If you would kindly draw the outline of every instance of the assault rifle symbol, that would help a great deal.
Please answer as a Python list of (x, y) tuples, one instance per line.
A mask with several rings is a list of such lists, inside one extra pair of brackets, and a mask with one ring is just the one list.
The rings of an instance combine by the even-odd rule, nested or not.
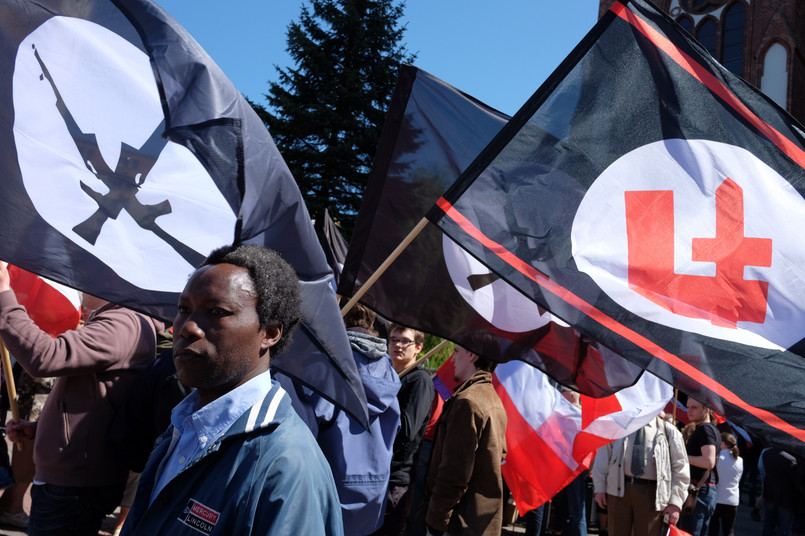
[(121, 142), (121, 153), (114, 172), (106, 163), (100, 151), (96, 136), (92, 133), (85, 133), (80, 129), (60, 93), (50, 73), (34, 45), (33, 50), (42, 71), (41, 80), (45, 79), (50, 83), (56, 98), (56, 105), (88, 170), (106, 185), (109, 190), (106, 194), (99, 193), (82, 181), (80, 185), (83, 191), (98, 204), (98, 209), (88, 218), (74, 227), (73, 231), (91, 244), (95, 244), (105, 223), (110, 219), (116, 219), (124, 209), (140, 227), (153, 233), (169, 245), (192, 266), (198, 266), (203, 260), (203, 256), (163, 230), (156, 222), (157, 217), (173, 212), (169, 200), (151, 205), (142, 204), (136, 196), (167, 143), (167, 139), (161, 135), (165, 125), (164, 118), (140, 149)]

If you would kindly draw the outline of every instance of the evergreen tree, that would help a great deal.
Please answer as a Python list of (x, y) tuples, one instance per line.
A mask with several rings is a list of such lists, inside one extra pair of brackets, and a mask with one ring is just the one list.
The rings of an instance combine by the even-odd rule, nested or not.
[(395, 85), (399, 63), (414, 60), (401, 42), (405, 28), (399, 25), (405, 2), (393, 0), (310, 0), (310, 6), (303, 5), (299, 21), (290, 23), (287, 33), (287, 47), (296, 67), (277, 68), (280, 80), (271, 83), (266, 97), (271, 111), (256, 105), (257, 111), (268, 125), (272, 136), (294, 175), (318, 228), (322, 224), (325, 207), (347, 237), (351, 236), (375, 153), (386, 110)]

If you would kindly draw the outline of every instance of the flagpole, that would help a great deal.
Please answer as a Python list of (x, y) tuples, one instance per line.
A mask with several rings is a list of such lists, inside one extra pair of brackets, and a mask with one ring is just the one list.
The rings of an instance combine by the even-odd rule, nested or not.
[(393, 262), (424, 228), (428, 222), (427, 218), (423, 217), (420, 221), (381, 265), (369, 278), (353, 296), (341, 310), (342, 316), (345, 316), (351, 309), (356, 304)]
[(417, 366), (440, 350), (448, 344), (449, 340), (443, 340), (423, 356), (419, 358), (413, 363), (408, 366), (399, 373), (399, 377), (401, 378), (416, 368)]
[[(3, 373), (4, 373), (9, 400), (9, 403), (12, 414), (12, 419), (14, 423), (18, 423), (20, 419), (18, 404), (18, 400), (9, 353), (1, 337), (0, 339), (0, 360), (2, 360)], [(18, 451), (22, 451), (22, 443), (16, 443)], [(3, 267), (7, 267), (8, 263), (4, 261), (0, 261)]]
[[(1, 338), (0, 341), (0, 353), (2, 360), (3, 373), (4, 373), (7, 391), (8, 393), (13, 422), (17, 424), (20, 420), (20, 417), (18, 405), (18, 400), (9, 353)], [(16, 445), (18, 451), (22, 451), (22, 444), (18, 442)]]

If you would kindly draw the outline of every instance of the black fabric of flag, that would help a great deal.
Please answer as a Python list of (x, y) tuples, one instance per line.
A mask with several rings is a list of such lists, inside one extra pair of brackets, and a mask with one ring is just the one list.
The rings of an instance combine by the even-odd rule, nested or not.
[(14, 0), (3, 3), (0, 21), (0, 190), (0, 259), (84, 291), (164, 319), (173, 319), (178, 295), (195, 266), (214, 248), (231, 243), (253, 243), (275, 249), (295, 268), (302, 284), (304, 320), (291, 348), (272, 363), (366, 423), (366, 401), (331, 286), (332, 277), (298, 189), (266, 129), (245, 100), (196, 42), (157, 5), (144, 0), (67, 2)]
[[(634, 382), (641, 369), (604, 348), (595, 349), (571, 328), (541, 320), (539, 308), (485, 267), (481, 266), (433, 226), (428, 225), (374, 283), (360, 301), (388, 319), (472, 347), (467, 335), (471, 331), (488, 331), (498, 336), (501, 343), (501, 360), (520, 359), (540, 368), (556, 380), (592, 396), (609, 394)], [(507, 122), (509, 118), (433, 76), (410, 65), (402, 65), (355, 230), (351, 241), (338, 291), (343, 296), (353, 296), (403, 240), (440, 196)]]
[(581, 43), (488, 146), (430, 212), (428, 218), (500, 276), (582, 333), (668, 381), (759, 435), (791, 451), (805, 454), (805, 371), (801, 341), (805, 335), (802, 306), (805, 293), (798, 227), (805, 221), (803, 128), (768, 98), (723, 68), (670, 19), (647, 1), (616, 2)]
[(332, 270), (335, 277), (336, 285), (340, 280), (341, 274), (348, 250), (348, 244), (335, 223), (330, 216), (328, 210), (325, 208), (323, 227), (319, 239), (325, 254), (328, 264)]

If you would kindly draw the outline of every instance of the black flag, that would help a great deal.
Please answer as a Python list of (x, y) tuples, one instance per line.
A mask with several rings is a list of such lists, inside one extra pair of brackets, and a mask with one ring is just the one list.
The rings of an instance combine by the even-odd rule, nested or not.
[[(501, 360), (519, 359), (538, 367), (563, 384), (574, 387), (591, 396), (602, 396), (632, 384), (641, 372), (640, 368), (602, 348), (597, 348), (580, 338), (575, 330), (552, 321), (551, 315), (468, 254), (434, 226), (426, 226), (369, 290), (361, 301), (391, 320), (471, 347), (467, 332), (482, 330), (495, 334), (501, 342)], [(339, 288), (340, 295), (352, 296), (383, 262), (441, 195), (508, 121), (508, 117), (424, 71), (409, 65), (402, 65), (353, 237)]]
[(325, 208), (324, 215), (323, 229), (319, 238), (327, 260), (328, 264), (334, 273), (336, 285), (340, 279), (348, 249), (348, 244), (335, 223), (329, 215), (329, 211)]
[(199, 45), (158, 6), (145, 0), (68, 2), (11, 0), (3, 4), (0, 32), (3, 52), (0, 65), (0, 259), (90, 293), (161, 318), (173, 319), (178, 294), (197, 264), (215, 247), (232, 243), (256, 243), (276, 250), (295, 268), (302, 284), (304, 322), (292, 347), (272, 363), (366, 422), (365, 399), (330, 283), (332, 277), (295, 182), (265, 128), (251, 108)]
[(789, 450), (805, 454), (805, 364), (802, 340), (805, 335), (805, 247), (800, 237), (805, 220), (805, 157), (803, 127), (768, 98), (722, 67), (668, 17), (645, 0), (617, 2), (558, 69), (511, 120), (432, 210), (428, 217), (497, 274), (578, 330), (712, 406), (715, 410)]

